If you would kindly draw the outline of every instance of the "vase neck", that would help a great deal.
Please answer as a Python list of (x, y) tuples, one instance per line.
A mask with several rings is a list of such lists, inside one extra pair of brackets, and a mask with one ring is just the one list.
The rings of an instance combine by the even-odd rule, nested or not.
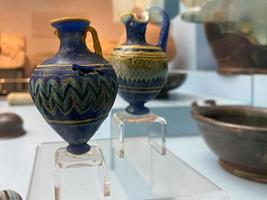
[(126, 44), (132, 45), (133, 44), (137, 44), (142, 45), (147, 44), (146, 41), (145, 36), (147, 25), (147, 23), (140, 23), (133, 20), (129, 23), (127, 23), (125, 24), (127, 37), (126, 40)]
[(73, 51), (84, 50), (88, 50), (85, 40), (86, 38), (86, 30), (76, 31), (66, 31), (58, 30), (58, 33), (60, 41), (60, 47), (59, 51), (69, 52)]

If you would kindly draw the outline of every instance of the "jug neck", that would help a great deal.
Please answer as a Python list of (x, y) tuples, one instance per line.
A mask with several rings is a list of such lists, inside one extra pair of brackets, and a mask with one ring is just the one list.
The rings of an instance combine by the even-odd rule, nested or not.
[(131, 45), (136, 44), (143, 45), (147, 44), (146, 41), (145, 36), (147, 25), (147, 23), (140, 23), (133, 20), (129, 23), (127, 23), (125, 24), (126, 30), (126, 44)]
[(60, 40), (60, 46), (59, 51), (69, 52), (73, 51), (82, 50), (88, 49), (86, 45), (85, 38), (86, 40), (86, 30), (67, 31), (61, 30), (57, 30), (58, 32), (58, 36)]

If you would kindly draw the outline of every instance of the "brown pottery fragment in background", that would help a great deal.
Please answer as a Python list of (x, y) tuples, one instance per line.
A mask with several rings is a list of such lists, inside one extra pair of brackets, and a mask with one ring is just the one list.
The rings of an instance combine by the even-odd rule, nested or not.
[(218, 71), (224, 74), (242, 74), (263, 73), (267, 73), (267, 46), (260, 45), (256, 38), (251, 35), (245, 34), (249, 30), (245, 27), (242, 29), (243, 33), (239, 32), (222, 32), (218, 24), (212, 23), (206, 23), (205, 25), (206, 35), (210, 46), (217, 61), (219, 66)]

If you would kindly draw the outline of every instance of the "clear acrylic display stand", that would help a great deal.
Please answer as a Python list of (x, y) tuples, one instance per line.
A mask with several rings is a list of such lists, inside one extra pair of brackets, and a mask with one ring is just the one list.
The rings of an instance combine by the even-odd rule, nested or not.
[[(90, 171), (85, 168), (80, 167), (73, 173), (68, 172), (68, 177), (61, 181), (65, 189), (64, 195), (61, 200), (141, 200), (229, 200), (228, 196), (219, 187), (197, 172), (184, 162), (166, 149), (165, 155), (161, 155), (152, 145), (148, 145), (147, 141), (147, 137), (133, 137), (126, 139), (124, 147), (126, 153), (122, 159), (113, 149), (112, 143), (111, 139), (89, 141), (90, 145), (98, 146), (101, 149), (110, 173), (110, 195), (105, 197), (99, 183), (99, 177), (97, 173), (97, 167), (93, 167), (94, 171)], [(36, 156), (29, 188), (26, 200), (55, 200), (54, 187), (55, 152), (60, 148), (65, 146), (67, 143), (47, 143), (40, 145), (37, 149)]]
[[(81, 181), (86, 178), (88, 182), (93, 181), (85, 176), (80, 176), (78, 179), (78, 173), (82, 170), (86, 174), (92, 173), (96, 173), (98, 177), (98, 181), (104, 197), (110, 195), (109, 174), (109, 170), (106, 164), (104, 157), (100, 148), (96, 146), (91, 146), (91, 149), (87, 153), (79, 155), (75, 155), (68, 152), (65, 147), (62, 147), (57, 150), (55, 154), (55, 200), (62, 200), (66, 194), (68, 189), (72, 189), (71, 185), (67, 186), (63, 182), (72, 182), (71, 176), (76, 176), (77, 181)], [(84, 183), (86, 184), (86, 179)], [(70, 180), (67, 179), (70, 178)]]
[(165, 119), (151, 112), (145, 115), (136, 115), (130, 114), (125, 111), (121, 111), (123, 112), (117, 112), (113, 114), (111, 128), (112, 135), (113, 141), (113, 145), (118, 152), (120, 157), (124, 157), (125, 151), (124, 145), (126, 138), (126, 134), (127, 126), (131, 124), (137, 124), (146, 128), (147, 128), (147, 132), (146, 130), (147, 135), (148, 143), (152, 145), (161, 155), (164, 155), (166, 151), (166, 129), (167, 123)]

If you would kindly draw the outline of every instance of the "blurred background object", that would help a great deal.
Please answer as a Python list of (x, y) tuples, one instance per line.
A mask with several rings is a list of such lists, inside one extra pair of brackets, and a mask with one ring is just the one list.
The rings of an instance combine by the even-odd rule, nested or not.
[(17, 79), (21, 79), (24, 77), (26, 65), (27, 64), (26, 51), (26, 44), (25, 39), (23, 36), (16, 34), (2, 34), (4, 33), (0, 34), (0, 50), (1, 48), (0, 55), (0, 94), (6, 94), (10, 91), (15, 91), (22, 90), (24, 86), (23, 81), (16, 81)]
[(169, 96), (169, 91), (180, 87), (186, 80), (187, 75), (186, 72), (179, 71), (170, 71), (168, 74), (167, 79), (162, 89), (158, 95), (157, 98), (160, 99), (167, 99)]
[(7, 95), (7, 100), (10, 105), (24, 105), (33, 104), (32, 98), (31, 97), (29, 93), (30, 92), (12, 92)]
[(218, 72), (226, 74), (240, 74), (263, 73), (267, 73), (267, 31), (266, 27), (267, 23), (266, 21), (267, 13), (266, 14), (267, 1), (258, 0), (245, 2), (242, 0), (184, 0), (182, 1), (187, 8), (187, 10), (182, 13), (182, 18), (186, 21), (200, 23), (205, 23), (205, 32), (209, 43), (219, 67)]
[(23, 135), (26, 133), (23, 127), (23, 122), (22, 118), (18, 115), (14, 113), (3, 112), (5, 113), (0, 113), (0, 137), (9, 138), (18, 137)]
[[(6, 95), (11, 92), (15, 92), (26, 91), (28, 90), (28, 78), (14, 78), (12, 75), (11, 77), (13, 78), (0, 78), (0, 95)], [(7, 72), (9, 72), (8, 69)]]
[(134, 8), (138, 10), (144, 11), (147, 8), (152, 6), (156, 6), (165, 10), (168, 14), (171, 19), (177, 15), (179, 11), (179, 0), (126, 0), (128, 1), (122, 0), (112, 0), (113, 10), (113, 21), (115, 22), (119, 22), (120, 20), (120, 16), (124, 13), (132, 11)]
[(26, 56), (26, 46), (25, 39), (24, 37), (19, 35), (5, 34), (1, 34), (0, 37), (1, 38), (0, 43), (1, 52), (0, 57), (0, 69), (14, 69), (23, 68), (25, 64)]
[(22, 200), (21, 196), (16, 192), (11, 190), (1, 190), (0, 193), (0, 200)]

